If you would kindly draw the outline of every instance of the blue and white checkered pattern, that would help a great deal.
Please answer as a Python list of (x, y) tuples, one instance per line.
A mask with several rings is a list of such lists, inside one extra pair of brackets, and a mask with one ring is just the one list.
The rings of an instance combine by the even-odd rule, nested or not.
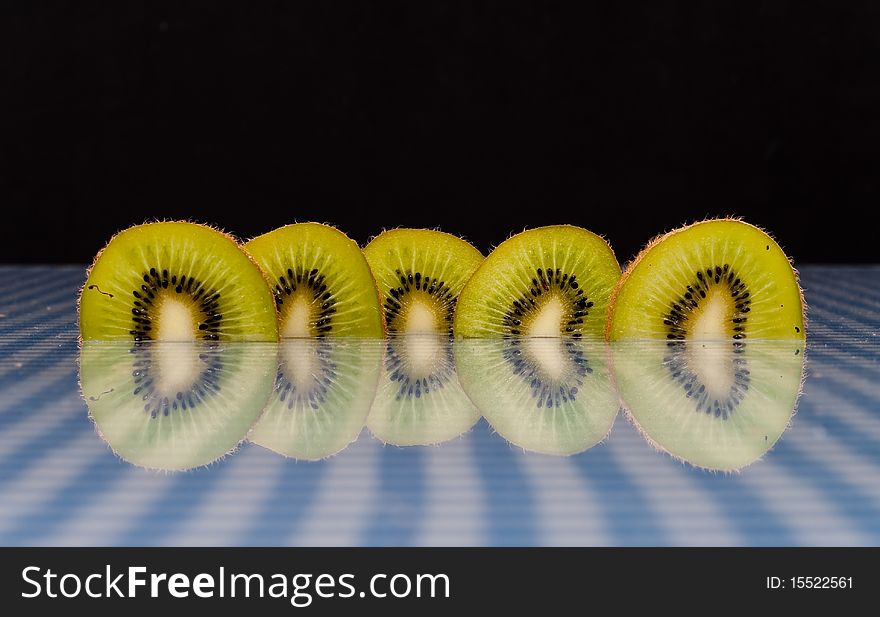
[(811, 316), (808, 377), (793, 426), (769, 455), (737, 475), (696, 470), (652, 449), (621, 415), (605, 443), (569, 459), (522, 453), (493, 432), (483, 420), (463, 438), (435, 447), (401, 448), (383, 445), (366, 434), (341, 454), (318, 463), (296, 462), (251, 445), (209, 467), (179, 474), (151, 472), (125, 464), (97, 436), (78, 391), (76, 368), (76, 297), (84, 276), (83, 267), (0, 267), (0, 545), (879, 545), (880, 538), (880, 267), (807, 267), (801, 272)]

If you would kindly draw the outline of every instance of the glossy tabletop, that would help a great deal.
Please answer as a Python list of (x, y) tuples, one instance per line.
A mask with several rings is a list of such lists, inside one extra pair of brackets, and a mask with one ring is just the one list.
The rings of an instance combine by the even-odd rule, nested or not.
[[(246, 440), (232, 453), (187, 471), (145, 469), (117, 454), (92, 407), (102, 394), (81, 393), (75, 305), (85, 268), (69, 266), (0, 267), (0, 545), (879, 545), (880, 535), (880, 267), (802, 267), (801, 278), (810, 312), (803, 390), (794, 417), (783, 417), (779, 441), (758, 459), (735, 472), (706, 470), (658, 448), (621, 410), (606, 416), (611, 433), (584, 437), (584, 449), (567, 457), (529, 452), (492, 416), (498, 409), (475, 415), (440, 444), (400, 446), (382, 442), (363, 422), (353, 427), (360, 437), (334, 455), (314, 461), (286, 457)], [(464, 398), (449, 404), (455, 413), (470, 403)], [(271, 389), (273, 368), (265, 383)]]

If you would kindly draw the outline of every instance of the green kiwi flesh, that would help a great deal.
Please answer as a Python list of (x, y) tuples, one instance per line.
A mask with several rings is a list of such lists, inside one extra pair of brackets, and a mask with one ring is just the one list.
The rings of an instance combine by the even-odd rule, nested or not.
[(482, 254), (464, 240), (439, 231), (414, 229), (397, 229), (384, 232), (372, 240), (363, 250), (378, 285), (389, 334), (420, 333), (445, 333), (451, 335), (453, 319), (459, 295), (472, 274), (483, 260)]
[(648, 342), (641, 341), (613, 343), (614, 372), (623, 404), (631, 418), (650, 442), (675, 457), (702, 468), (730, 471), (740, 469), (758, 459), (773, 446), (787, 428), (795, 409), (803, 378), (804, 347), (801, 341), (752, 341), (748, 342), (704, 341)]
[(232, 451), (244, 438), (261, 413), (271, 393), (275, 364), (275, 348), (273, 344), (252, 344), (189, 342), (154, 342), (135, 345), (111, 342), (84, 342), (80, 354), (80, 381), (83, 395), (98, 432), (116, 454), (133, 465), (154, 469), (182, 470), (206, 465)]
[(643, 339), (686, 340), (803, 340), (805, 336), (803, 301), (796, 274), (785, 254), (771, 237), (758, 228), (738, 220), (723, 219), (700, 222), (669, 233), (653, 241), (627, 268), (615, 293), (615, 300), (607, 322), (606, 335), (609, 340)]
[(620, 267), (608, 243), (599, 236), (579, 227), (562, 225), (532, 229), (511, 237), (496, 248), (474, 274), (461, 294), (454, 322), (454, 335), (470, 338), (506, 338), (524, 336), (548, 337), (601, 338), (609, 299), (620, 276)]
[(471, 429), (480, 417), (480, 413), (462, 389), (455, 368), (452, 340), (445, 334), (406, 334), (389, 338), (386, 342), (384, 360), (379, 385), (367, 423), (372, 434), (381, 441), (401, 446), (438, 444), (459, 436)]
[(116, 234), (95, 259), (81, 294), (79, 320), (82, 340), (146, 341), (151, 340), (182, 341), (273, 341), (277, 339), (277, 318), (271, 293), (260, 270), (230, 237), (209, 227), (185, 222), (160, 222), (136, 226)]
[(284, 340), (279, 345), (279, 358), (273, 391), (265, 411), (249, 437), (250, 441), (285, 456), (303, 460), (316, 460), (336, 454), (356, 439), (364, 426), (376, 390), (382, 351), (381, 342), (362, 339), (344, 338), (331, 339), (313, 338)]
[(522, 337), (506, 340), (458, 340), (455, 346), (455, 358), (461, 385), (493, 428), (508, 441), (527, 450), (552, 455), (563, 456), (585, 451), (603, 440), (610, 430), (619, 409), (618, 396), (611, 377), (606, 347), (602, 342), (571, 338), (545, 338)]
[(283, 338), (291, 338), (340, 336), (378, 338), (384, 335), (383, 317), (375, 282), (362, 252), (356, 243), (335, 228), (317, 223), (301, 223), (282, 227), (247, 242), (244, 247), (255, 259), (270, 281), (279, 313), (279, 330)]

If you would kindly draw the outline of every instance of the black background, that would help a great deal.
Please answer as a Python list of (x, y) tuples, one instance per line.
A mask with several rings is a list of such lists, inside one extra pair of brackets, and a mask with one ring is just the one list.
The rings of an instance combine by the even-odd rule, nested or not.
[(0, 262), (85, 262), (119, 229), (151, 218), (187, 218), (214, 223), (244, 238), (296, 220), (331, 221), (362, 243), (387, 226), (436, 226), (468, 238), (484, 251), (523, 227), (563, 222), (581, 225), (607, 236), (624, 263), (654, 234), (708, 215), (738, 214), (769, 229), (797, 261), (878, 261), (875, 248), (880, 126), (880, 2), (540, 2), (311, 2), (4, 2), (0, 11), (0, 205), (3, 215)]

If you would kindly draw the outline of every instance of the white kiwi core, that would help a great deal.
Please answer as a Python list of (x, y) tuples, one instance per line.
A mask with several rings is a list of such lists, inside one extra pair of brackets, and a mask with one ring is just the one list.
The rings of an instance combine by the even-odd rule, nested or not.
[(551, 341), (536, 339), (526, 339), (523, 344), (523, 349), (531, 364), (537, 367), (546, 381), (555, 382), (561, 381), (567, 373), (569, 368), (569, 361), (559, 341)]
[(197, 321), (195, 308), (192, 303), (169, 297), (164, 299), (158, 308), (157, 330), (154, 339), (162, 341), (193, 341), (197, 339)]
[(297, 293), (293, 299), (285, 304), (286, 310), (282, 322), (281, 332), (284, 338), (306, 338), (314, 335), (314, 314), (313, 303), (308, 300), (303, 294)]
[(713, 344), (705, 343), (701, 344), (697, 343), (691, 344), (687, 347), (687, 365), (693, 372), (699, 383), (704, 384), (710, 397), (716, 399), (723, 399), (728, 396), (735, 381), (735, 369), (733, 365), (733, 356), (728, 345), (720, 343)]
[(205, 367), (205, 363), (200, 358), (198, 346), (184, 342), (158, 345), (151, 350), (153, 367), (157, 391), (165, 395), (173, 395), (178, 392), (187, 391), (198, 379)]
[(541, 337), (559, 337), (561, 334), (563, 321), (566, 315), (565, 307), (560, 298), (554, 294), (547, 297), (545, 301), (537, 310), (534, 316), (526, 326), (525, 331), (528, 336)]
[(283, 343), (281, 347), (284, 366), (284, 376), (300, 390), (307, 390), (314, 386), (321, 369), (317, 354), (316, 342), (312, 340), (298, 340)]
[(734, 303), (728, 294), (715, 287), (710, 290), (705, 300), (697, 307), (689, 318), (685, 329), (688, 333), (690, 338), (697, 340), (722, 340), (729, 339), (732, 334), (730, 327), (731, 320), (734, 310)]
[(405, 340), (405, 355), (408, 374), (415, 379), (428, 377), (437, 372), (442, 365), (445, 347), (443, 339), (433, 334), (421, 333), (423, 335), (407, 336)]
[(436, 309), (428, 305), (419, 299), (414, 299), (406, 314), (405, 325), (405, 331), (408, 333), (433, 333), (439, 330), (436, 313)]

